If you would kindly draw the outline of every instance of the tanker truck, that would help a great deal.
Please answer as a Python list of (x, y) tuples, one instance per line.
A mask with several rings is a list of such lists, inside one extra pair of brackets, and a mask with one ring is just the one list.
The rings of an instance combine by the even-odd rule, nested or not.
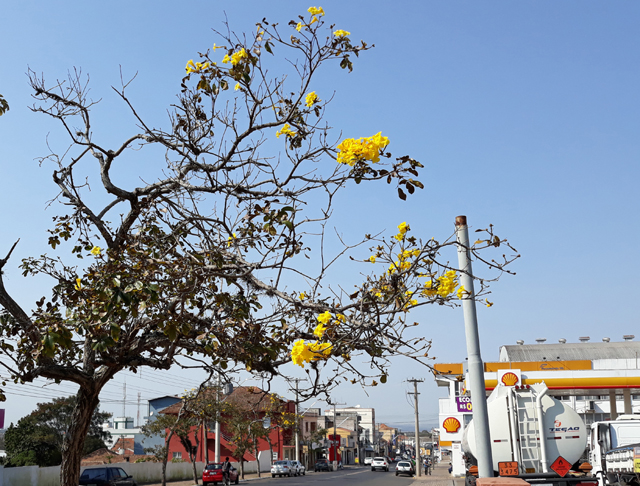
[[(512, 476), (521, 478), (532, 484), (551, 484), (567, 486), (598, 486), (594, 477), (567, 475), (572, 465), (578, 461), (585, 450), (587, 439), (586, 425), (575, 411), (560, 401), (547, 395), (548, 390), (544, 382), (539, 384), (519, 386), (497, 386), (487, 400), (487, 407), (494, 474), (501, 476)], [(470, 466), (474, 465), (477, 456), (476, 429), (473, 419), (464, 431), (462, 448), (467, 460), (467, 485), (475, 483), (469, 472)]]

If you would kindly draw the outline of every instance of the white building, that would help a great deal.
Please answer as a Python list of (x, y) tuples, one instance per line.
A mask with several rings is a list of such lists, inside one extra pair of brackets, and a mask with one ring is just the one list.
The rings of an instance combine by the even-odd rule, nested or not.
[(111, 434), (111, 439), (105, 441), (108, 448), (112, 449), (115, 444), (123, 444), (132, 442), (119, 439), (133, 439), (134, 447), (132, 451), (122, 449), (113, 452), (123, 455), (127, 455), (134, 454), (138, 455), (145, 454), (142, 442), (145, 437), (141, 432), (140, 427), (134, 427), (134, 420), (130, 417), (115, 417), (112, 422), (106, 422), (103, 426), (103, 430)]
[[(378, 453), (378, 442), (380, 437), (375, 420), (375, 408), (363, 408), (359, 405), (356, 406), (336, 409), (336, 423), (337, 427), (352, 428), (345, 426), (351, 422), (354, 422), (354, 416), (357, 423), (352, 430), (359, 430), (358, 444), (359, 450), (359, 455), (363, 458), (368, 456), (372, 456)], [(325, 410), (325, 416), (333, 418), (333, 408)]]

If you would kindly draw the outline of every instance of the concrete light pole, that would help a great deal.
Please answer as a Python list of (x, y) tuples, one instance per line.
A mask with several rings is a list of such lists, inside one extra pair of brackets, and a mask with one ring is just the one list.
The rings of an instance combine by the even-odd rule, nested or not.
[(419, 419), (418, 398), (417, 383), (425, 381), (421, 379), (419, 380), (414, 378), (406, 381), (413, 382), (414, 386), (414, 392), (415, 422), (415, 447), (417, 476), (419, 477), (422, 476), (421, 469), (420, 442), (419, 435)]
[(464, 288), (467, 294), (462, 297), (462, 305), (464, 315), (470, 387), (473, 407), (473, 419), (475, 423), (478, 467), (478, 477), (484, 478), (493, 477), (493, 465), (486, 399), (486, 390), (484, 378), (484, 366), (481, 358), (476, 310), (475, 303), (474, 282), (470, 254), (470, 246), (466, 216), (457, 216), (455, 224), (458, 249), (458, 257), (460, 273), (460, 283)]

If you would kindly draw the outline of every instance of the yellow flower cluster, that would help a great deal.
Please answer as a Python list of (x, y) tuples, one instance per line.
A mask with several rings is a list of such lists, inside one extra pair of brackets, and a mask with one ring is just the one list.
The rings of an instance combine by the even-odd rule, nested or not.
[(222, 63), (226, 64), (230, 62), (233, 66), (235, 66), (241, 61), (248, 58), (248, 55), (244, 47), (238, 51), (234, 53), (233, 53), (231, 57), (230, 58), (228, 54), (223, 58)]
[(322, 359), (327, 359), (331, 354), (332, 345), (329, 343), (312, 342), (306, 343), (302, 338), (294, 343), (291, 353), (293, 363), (302, 367), (304, 367), (304, 363), (315, 361)]
[(405, 236), (405, 235), (410, 228), (408, 224), (405, 221), (398, 226), (399, 233), (393, 237), (397, 240), (400, 241), (404, 240)]
[(281, 130), (280, 130), (276, 133), (276, 137), (278, 138), (283, 134), (289, 137), (294, 137), (296, 134), (296, 132), (291, 130), (290, 124), (286, 123)]
[(343, 30), (338, 30), (334, 32), (334, 36), (339, 37), (346, 37), (350, 35), (351, 33), (347, 31)]
[[(423, 291), (423, 295), (430, 297), (439, 296), (445, 298), (454, 292), (458, 286), (456, 270), (449, 270), (443, 275), (437, 278), (435, 282), (432, 280), (425, 282), (425, 288)], [(461, 287), (463, 293), (465, 287)]]
[(193, 60), (189, 60), (186, 65), (186, 71), (188, 74), (193, 72), (197, 73), (206, 70), (212, 65), (208, 62), (200, 63), (201, 62), (196, 63), (195, 64)]
[[(316, 317), (319, 323), (316, 327), (313, 333), (319, 338), (322, 338), (332, 320), (334, 319), (332, 314), (328, 310)], [(336, 320), (332, 322), (336, 325), (346, 322), (345, 316), (341, 314), (336, 314)]]
[(337, 146), (340, 151), (337, 156), (337, 162), (354, 166), (357, 161), (369, 160), (374, 163), (380, 161), (380, 153), (389, 143), (388, 137), (382, 137), (379, 131), (377, 134), (371, 137), (365, 137), (358, 139), (346, 139)]
[(315, 92), (316, 91), (313, 91), (306, 95), (306, 100), (305, 98), (306, 105), (307, 107), (311, 107), (316, 103), (321, 101)]
[(312, 15), (319, 15), (324, 16), (325, 14), (325, 13), (322, 7), (310, 7), (308, 10), (308, 12)]
[(101, 248), (97, 246), (94, 246), (90, 252), (92, 254), (95, 256), (97, 256), (101, 254)]

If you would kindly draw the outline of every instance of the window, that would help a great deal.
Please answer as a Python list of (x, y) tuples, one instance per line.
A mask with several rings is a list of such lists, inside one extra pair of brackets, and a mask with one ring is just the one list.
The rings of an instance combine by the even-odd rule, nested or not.
[(309, 432), (309, 422), (305, 422), (305, 432)]
[(316, 429), (316, 423), (313, 423), (312, 421), (311, 426), (311, 432), (314, 432)]
[(173, 452), (172, 454), (172, 458), (175, 459), (182, 459), (182, 453), (180, 452)]

